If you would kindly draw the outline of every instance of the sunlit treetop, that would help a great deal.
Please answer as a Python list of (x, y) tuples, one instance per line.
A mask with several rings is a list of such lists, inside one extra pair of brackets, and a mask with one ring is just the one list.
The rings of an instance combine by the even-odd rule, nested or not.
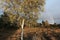
[(45, 0), (4, 0), (5, 2), (5, 3), (9, 4), (4, 7), (7, 9), (12, 7), (11, 11), (12, 10), (18, 10), (20, 12), (24, 13), (37, 12), (42, 10), (44, 9), (42, 9), (45, 3)]
[[(25, 13), (33, 12), (37, 12), (42, 10), (41, 9), (44, 5), (44, 0), (24, 0), (21, 5), (21, 11)], [(42, 6), (42, 7), (41, 8), (41, 6)]]

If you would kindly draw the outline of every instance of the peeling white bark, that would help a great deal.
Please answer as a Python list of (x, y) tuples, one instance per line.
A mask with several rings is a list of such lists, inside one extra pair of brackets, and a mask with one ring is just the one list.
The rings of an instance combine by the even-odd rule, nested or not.
[(24, 22), (25, 20), (23, 18), (21, 28), (22, 29), (21, 36), (21, 40), (23, 40), (23, 32)]

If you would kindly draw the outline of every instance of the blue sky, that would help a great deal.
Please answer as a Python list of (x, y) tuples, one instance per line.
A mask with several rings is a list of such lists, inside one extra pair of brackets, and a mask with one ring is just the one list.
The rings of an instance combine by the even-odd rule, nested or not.
[(49, 23), (53, 24), (54, 22), (58, 24), (60, 23), (60, 0), (46, 0), (45, 8), (45, 12), (41, 14), (41, 18), (43, 18), (38, 21), (41, 22), (41, 20), (48, 20)]
[(0, 9), (0, 15), (3, 14), (3, 11), (4, 10)]
[[(45, 9), (44, 13), (43, 13), (39, 16), (40, 18), (38, 22), (41, 22), (43, 20), (48, 20), (49, 23), (53, 24), (55, 22), (59, 24), (60, 22), (60, 0), (46, 0)], [(0, 8), (0, 16), (3, 12)]]
[(60, 21), (60, 0), (46, 0), (46, 7), (45, 5), (47, 13), (52, 15), (54, 20), (54, 22), (58, 23), (59, 25)]

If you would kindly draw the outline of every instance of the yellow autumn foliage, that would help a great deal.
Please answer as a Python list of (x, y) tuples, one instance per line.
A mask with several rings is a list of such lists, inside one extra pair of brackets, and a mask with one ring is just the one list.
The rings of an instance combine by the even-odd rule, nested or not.
[[(30, 25), (31, 24), (35, 24), (37, 19), (38, 19), (38, 12), (40, 12), (44, 10), (44, 8), (45, 0), (5, 0), (3, 1), (9, 5), (5, 5), (4, 8), (5, 8), (4, 11), (10, 13), (8, 14), (12, 13), (12, 15), (10, 15), (9, 16), (11, 22), (13, 22), (15, 20), (19, 21), (20, 22), (21, 22), (23, 18), (24, 19), (28, 21), (24, 22)], [(16, 14), (14, 13), (19, 14), (14, 16), (13, 15), (14, 14)], [(16, 17), (17, 17), (17, 18), (16, 19)], [(20, 24), (21, 24), (22, 23), (20, 23)]]

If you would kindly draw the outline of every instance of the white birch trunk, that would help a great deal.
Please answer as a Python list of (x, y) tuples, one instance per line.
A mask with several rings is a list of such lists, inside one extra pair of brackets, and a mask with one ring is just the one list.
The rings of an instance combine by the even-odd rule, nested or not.
[(21, 36), (21, 40), (23, 40), (23, 32), (24, 22), (25, 20), (23, 18), (21, 28), (22, 29)]

